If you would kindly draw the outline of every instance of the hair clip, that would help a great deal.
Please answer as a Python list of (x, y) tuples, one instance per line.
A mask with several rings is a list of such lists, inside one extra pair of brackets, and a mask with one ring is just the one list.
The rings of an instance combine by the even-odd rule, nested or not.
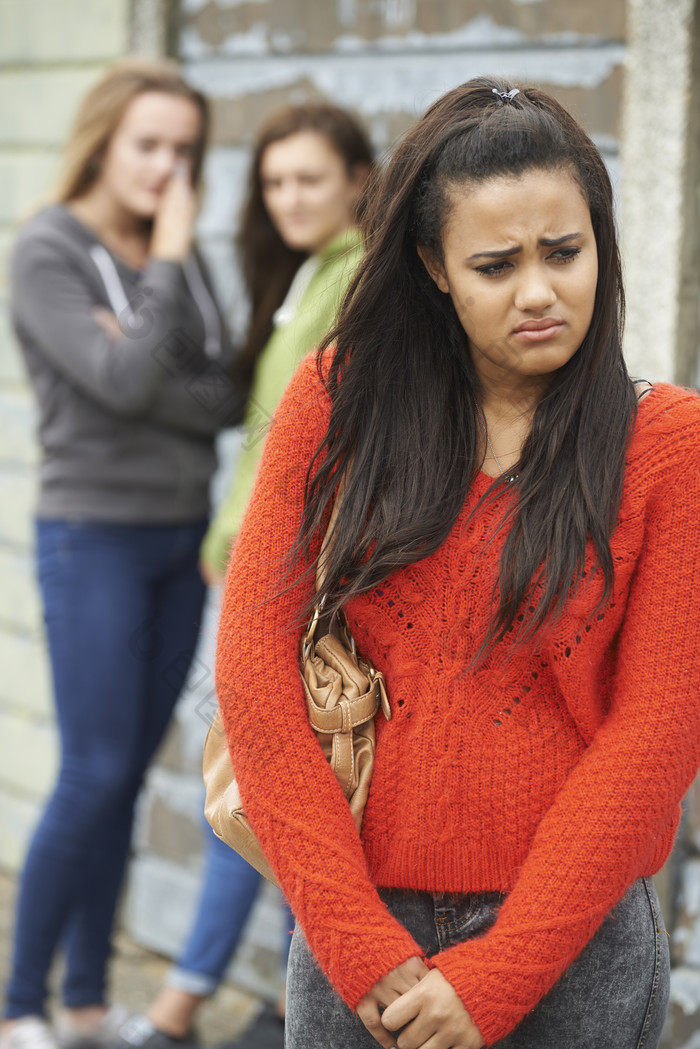
[(504, 104), (512, 102), (516, 95), (520, 93), (520, 89), (514, 88), (507, 92), (500, 92), (494, 87), (491, 92), (497, 95), (502, 103)]

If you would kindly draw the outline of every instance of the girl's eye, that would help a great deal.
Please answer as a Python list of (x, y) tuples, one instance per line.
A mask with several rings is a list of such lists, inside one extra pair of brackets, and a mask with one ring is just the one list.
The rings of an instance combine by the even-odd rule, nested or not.
[(556, 250), (551, 257), (555, 261), (561, 263), (567, 263), (573, 261), (575, 257), (579, 254), (581, 249), (578, 247), (567, 247)]
[[(507, 260), (502, 260), (497, 262), (485, 265), (477, 268), (477, 272), (481, 273), (485, 276), (491, 278), (497, 278), (504, 275), (514, 265)], [(552, 253), (548, 258), (558, 264), (565, 264), (571, 262), (580, 254), (581, 247), (563, 247)]]
[(506, 260), (502, 260), (497, 262), (480, 267), (477, 267), (477, 272), (481, 273), (487, 277), (499, 277), (509, 269), (512, 264)]
[(156, 144), (155, 140), (151, 139), (142, 139), (137, 141), (138, 147), (141, 151), (146, 152), (150, 152), (155, 148)]

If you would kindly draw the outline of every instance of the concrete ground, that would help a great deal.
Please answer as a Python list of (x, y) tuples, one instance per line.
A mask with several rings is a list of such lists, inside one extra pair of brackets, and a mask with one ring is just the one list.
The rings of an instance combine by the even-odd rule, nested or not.
[[(118, 931), (115, 940), (115, 953), (111, 973), (111, 1000), (122, 1004), (134, 1011), (144, 1011), (158, 989), (170, 963), (168, 959), (141, 947), (123, 933)], [(203, 1007), (198, 1024), (199, 1035), (206, 1046), (213, 1046), (236, 1037), (253, 1019), (259, 1007), (259, 1000), (249, 993), (225, 984), (213, 999)], [(4, 987), (8, 974), (11, 945), (11, 933), (14, 915), (15, 880), (0, 871), (0, 984)], [(60, 971), (58, 967), (52, 975), (52, 988), (60, 985)]]

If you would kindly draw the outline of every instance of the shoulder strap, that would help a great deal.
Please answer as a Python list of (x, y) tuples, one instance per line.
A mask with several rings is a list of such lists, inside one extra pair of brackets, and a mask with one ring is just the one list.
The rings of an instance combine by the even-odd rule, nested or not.
[(346, 483), (347, 471), (346, 468), (339, 484), (333, 507), (326, 532), (323, 539), (317, 563), (316, 578), (316, 591), (320, 590), (325, 580), (326, 570), (326, 562), (331, 550), (334, 538), (333, 534), (338, 516)]
[[(633, 379), (632, 382), (635, 387), (638, 402), (642, 400), (646, 395), (650, 393), (653, 388), (653, 384), (649, 380), (643, 379)], [(641, 389), (638, 388), (640, 384), (644, 384)]]

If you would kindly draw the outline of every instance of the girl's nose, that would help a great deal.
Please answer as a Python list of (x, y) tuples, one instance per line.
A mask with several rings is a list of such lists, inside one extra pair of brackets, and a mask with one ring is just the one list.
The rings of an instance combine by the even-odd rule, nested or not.
[(524, 313), (540, 312), (552, 306), (556, 301), (556, 296), (549, 271), (546, 266), (539, 264), (523, 267), (520, 273), (516, 291), (515, 302), (516, 308)]
[(286, 209), (293, 210), (297, 205), (299, 197), (299, 187), (296, 179), (288, 179), (283, 182), (280, 188), (279, 199), (280, 204)]

